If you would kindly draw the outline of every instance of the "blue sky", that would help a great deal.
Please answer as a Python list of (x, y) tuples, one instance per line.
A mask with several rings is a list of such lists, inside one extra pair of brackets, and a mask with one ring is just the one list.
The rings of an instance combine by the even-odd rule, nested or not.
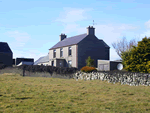
[(54, 45), (59, 41), (59, 34), (64, 33), (69, 37), (85, 33), (87, 32), (86, 26), (92, 25), (92, 21), (95, 21), (96, 25), (94, 25), (95, 29), (95, 34), (98, 39), (103, 39), (110, 47), (110, 60), (115, 60), (120, 59), (115, 50), (112, 46), (112, 43), (120, 40), (125, 36), (128, 42), (133, 39), (142, 40), (145, 36), (150, 37), (150, 17), (149, 13), (150, 9), (150, 1), (148, 0), (87, 0), (78, 0), (74, 1), (68, 0), (54, 0), (56, 1), (48, 0), (0, 0), (0, 42), (7, 42), (13, 52), (13, 58), (20, 57), (30, 58), (34, 58), (35, 62), (39, 58), (48, 54), (50, 48)]

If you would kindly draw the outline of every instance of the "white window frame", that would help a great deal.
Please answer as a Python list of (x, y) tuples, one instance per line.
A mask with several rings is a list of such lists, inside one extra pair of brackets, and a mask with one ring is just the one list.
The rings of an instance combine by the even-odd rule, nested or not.
[(60, 57), (63, 57), (63, 48), (60, 48)]

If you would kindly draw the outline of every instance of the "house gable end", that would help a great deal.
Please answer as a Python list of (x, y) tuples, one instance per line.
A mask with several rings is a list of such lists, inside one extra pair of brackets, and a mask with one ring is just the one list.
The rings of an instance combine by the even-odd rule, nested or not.
[(9, 46), (6, 42), (0, 42), (0, 52), (3, 53), (11, 53), (12, 55), (12, 52)]

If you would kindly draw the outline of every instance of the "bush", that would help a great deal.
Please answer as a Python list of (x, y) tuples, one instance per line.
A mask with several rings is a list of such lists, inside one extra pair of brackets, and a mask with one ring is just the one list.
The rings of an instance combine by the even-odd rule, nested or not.
[(98, 70), (94, 67), (85, 66), (81, 68), (82, 73), (83, 72), (88, 72), (86, 73), (92, 72)]
[(4, 64), (0, 64), (0, 69), (4, 69), (4, 68), (8, 67), (8, 66)]

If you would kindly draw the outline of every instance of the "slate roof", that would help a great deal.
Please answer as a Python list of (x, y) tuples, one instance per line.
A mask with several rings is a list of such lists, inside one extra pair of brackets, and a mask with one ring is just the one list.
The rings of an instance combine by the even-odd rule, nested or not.
[(8, 42), (0, 42), (0, 52), (8, 53), (12, 53), (12, 52), (8, 44), (6, 43)]
[(49, 55), (41, 57), (36, 61), (35, 60), (34, 65), (37, 65), (38, 63), (42, 63), (50, 61), (49, 60)]
[(83, 34), (71, 37), (67, 38), (63, 39), (65, 40), (60, 41), (55, 45), (51, 48), (48, 50), (53, 49), (66, 46), (77, 44), (88, 35), (87, 34), (86, 32), (85, 34)]

